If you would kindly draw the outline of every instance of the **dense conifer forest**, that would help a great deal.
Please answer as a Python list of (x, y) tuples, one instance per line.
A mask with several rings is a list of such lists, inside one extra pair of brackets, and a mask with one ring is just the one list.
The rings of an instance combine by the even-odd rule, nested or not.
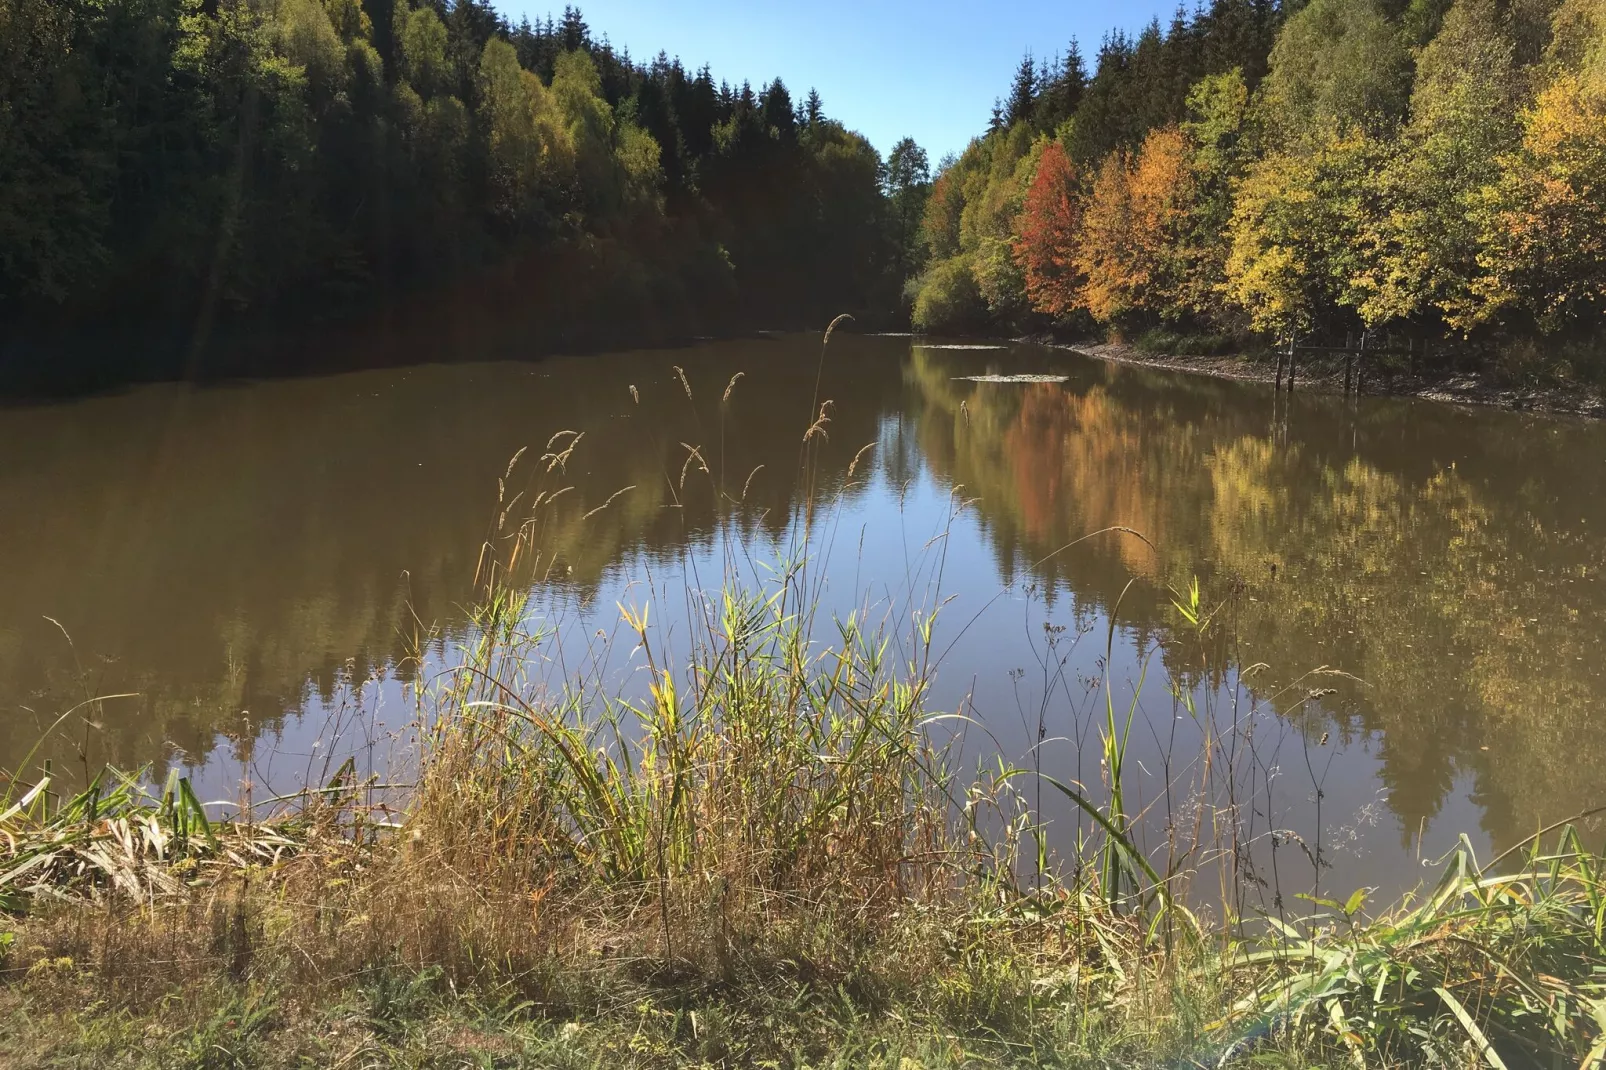
[(437, 305), (459, 315), (514, 317), (537, 346), (635, 342), (740, 328), (799, 325), (846, 310), (881, 318), (896, 315), (905, 264), (899, 230), (913, 234), (920, 214), (897, 186), (923, 183), (925, 164), (905, 151), (890, 175), (870, 143), (828, 116), (815, 92), (796, 100), (782, 82), (733, 86), (662, 54), (642, 62), (598, 39), (573, 7), (558, 20), (512, 24), (481, 0), (0, 0), (0, 320), (36, 339), (74, 328), (169, 333), (183, 348), (233, 328), (346, 319), (367, 311)]

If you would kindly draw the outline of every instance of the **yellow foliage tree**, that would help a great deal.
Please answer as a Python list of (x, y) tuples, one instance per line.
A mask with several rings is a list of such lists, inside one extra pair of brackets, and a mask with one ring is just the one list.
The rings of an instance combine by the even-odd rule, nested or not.
[(494, 37), (484, 47), (478, 74), (482, 113), (487, 119), (491, 180), (498, 190), (494, 208), (502, 216), (515, 219), (537, 191), (555, 149), (562, 141), (561, 131), (557, 128), (547, 90), (537, 76), (521, 67), (512, 45)]
[(1606, 78), (1566, 72), (1545, 89), (1524, 116), (1521, 149), (1502, 159), (1499, 181), (1486, 190), (1477, 215), (1482, 230), (1483, 250), (1478, 259), (1484, 273), (1472, 286), (1480, 300), (1457, 324), (1462, 325), (1503, 318), (1517, 307), (1529, 311), (1543, 326), (1557, 328), (1588, 321), (1597, 324), (1606, 310)]
[(1175, 299), (1180, 310), (1201, 320), (1221, 323), (1227, 318), (1220, 298), (1225, 277), (1225, 263), (1230, 250), (1228, 238), (1233, 202), (1233, 185), (1249, 162), (1250, 148), (1243, 136), (1250, 98), (1241, 70), (1235, 69), (1203, 78), (1191, 88), (1187, 100), (1188, 117), (1181, 126), (1188, 152), (1189, 187), (1184, 232), (1178, 239), (1182, 290)]
[(1341, 135), (1331, 134), (1308, 150), (1271, 154), (1255, 163), (1236, 186), (1224, 290), (1249, 315), (1254, 329), (1276, 333), (1310, 328), (1341, 306), (1359, 307), (1367, 292), (1355, 281), (1368, 273), (1370, 252), (1360, 239), (1383, 213), (1377, 178), (1387, 164), (1389, 146), (1356, 129)]
[(1470, 288), (1478, 274), (1479, 230), (1471, 212), (1485, 186), (1497, 177), (1500, 157), (1510, 151), (1518, 139), (1517, 100), (1521, 78), (1514, 61), (1515, 48), (1498, 0), (1457, 0), (1446, 16), (1441, 30), (1419, 57), (1410, 120), (1378, 181), (1384, 193), (1385, 208), (1360, 237), (1369, 254), (1354, 282), (1363, 295), (1358, 307), (1368, 323), (1439, 316), (1461, 318), (1478, 302)]

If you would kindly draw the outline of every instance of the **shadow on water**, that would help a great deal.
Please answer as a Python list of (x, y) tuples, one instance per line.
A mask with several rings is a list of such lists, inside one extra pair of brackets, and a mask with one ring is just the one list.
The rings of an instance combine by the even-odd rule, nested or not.
[[(565, 262), (525, 261), (456, 282), (351, 306), (348, 302), (280, 308), (217, 308), (210, 313), (175, 297), (173, 306), (44, 311), (33, 321), (9, 322), (0, 343), (0, 404), (56, 401), (121, 390), (135, 384), (171, 381), (212, 384), (395, 369), (424, 363), (521, 361), (561, 354), (598, 354), (633, 347), (681, 346), (706, 336), (754, 338), (758, 328), (812, 327), (822, 316), (798, 313), (787, 322), (773, 321), (718, 287), (688, 292), (685, 278), (654, 294), (635, 293), (626, 315), (613, 305), (620, 287), (607, 256), (576, 254)], [(887, 312), (859, 311), (857, 320), (868, 329), (885, 321)]]

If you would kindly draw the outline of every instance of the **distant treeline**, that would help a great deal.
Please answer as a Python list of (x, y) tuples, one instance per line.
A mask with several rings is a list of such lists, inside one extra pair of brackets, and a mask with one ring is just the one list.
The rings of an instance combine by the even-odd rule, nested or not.
[(578, 11), (514, 27), (482, 0), (0, 0), (0, 326), (46, 339), (70, 327), (134, 338), (132, 327), (166, 330), (187, 348), (231, 327), (306, 323), (437, 300), (520, 321), (533, 345), (643, 340), (743, 327), (822, 322), (839, 311), (897, 316), (926, 177), (923, 153), (906, 142), (887, 167), (867, 140), (826, 116), (816, 93), (795, 102), (783, 84), (731, 87), (662, 54), (643, 64), (595, 39)]
[(1606, 375), (1601, 326), (1606, 310), (1606, 3), (1601, 0), (1216, 0), (1192, 14), (1180, 11), (1167, 29), (1153, 22), (1134, 39), (1119, 32), (1105, 38), (1090, 77), (1075, 44), (1053, 64), (1024, 60), (987, 133), (941, 168), (924, 213), (922, 232), (929, 263), (910, 289), (916, 326), (932, 330), (1107, 329), (1283, 342), (1291, 332), (1339, 337), (1368, 328), (1452, 343), (1448, 348), (1509, 374)]

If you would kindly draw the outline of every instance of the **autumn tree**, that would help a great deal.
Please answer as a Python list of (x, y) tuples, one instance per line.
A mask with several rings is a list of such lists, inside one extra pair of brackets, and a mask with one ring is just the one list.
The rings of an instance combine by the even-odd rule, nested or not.
[(1026, 193), (1047, 142), (1035, 137), (1030, 127), (1023, 123), (1011, 128), (995, 145), (984, 185), (969, 201), (961, 221), (961, 245), (970, 253), (973, 275), (996, 323), (1021, 326), (1032, 310), (1024, 278), (1013, 252)]
[(1362, 295), (1357, 309), (1368, 324), (1417, 319), (1469, 322), (1481, 300), (1472, 291), (1483, 241), (1474, 217), (1485, 188), (1497, 180), (1500, 159), (1512, 150), (1518, 137), (1517, 108), (1520, 77), (1515, 65), (1513, 41), (1503, 32), (1501, 6), (1496, 0), (1458, 0), (1440, 20), (1440, 29), (1419, 57), (1409, 120), (1378, 179), (1385, 208), (1359, 236), (1368, 254), (1355, 281)]
[(1332, 135), (1300, 152), (1271, 154), (1253, 164), (1237, 187), (1230, 229), (1231, 248), (1226, 264), (1225, 293), (1249, 315), (1253, 328), (1275, 334), (1327, 324), (1342, 307), (1355, 308), (1365, 297), (1354, 281), (1363, 271), (1366, 252), (1360, 238), (1365, 227), (1381, 213), (1376, 177), (1386, 162), (1388, 146), (1356, 130), (1346, 135)]
[(1083, 198), (1078, 175), (1063, 147), (1055, 142), (1044, 149), (1026, 194), (1014, 252), (1022, 270), (1026, 291), (1036, 311), (1061, 320), (1083, 304), (1082, 289), (1085, 281), (1078, 267), (1079, 248), (1082, 237)]
[(1472, 285), (1481, 302), (1465, 318), (1472, 322), (1505, 319), (1518, 309), (1533, 317), (1546, 331), (1586, 326), (1597, 329), (1606, 310), (1606, 122), (1606, 81), (1598, 74), (1568, 72), (1544, 90), (1523, 117), (1521, 148), (1500, 161), (1500, 174), (1475, 213), (1484, 245), (1478, 260), (1484, 272)]
[(1189, 258), (1185, 243), (1187, 215), (1194, 191), (1185, 138), (1176, 126), (1151, 131), (1134, 158), (1118, 152), (1106, 158), (1095, 179), (1084, 212), (1076, 264), (1084, 277), (1083, 302), (1093, 316), (1104, 323), (1134, 316), (1175, 320), (1187, 311), (1184, 288)]

